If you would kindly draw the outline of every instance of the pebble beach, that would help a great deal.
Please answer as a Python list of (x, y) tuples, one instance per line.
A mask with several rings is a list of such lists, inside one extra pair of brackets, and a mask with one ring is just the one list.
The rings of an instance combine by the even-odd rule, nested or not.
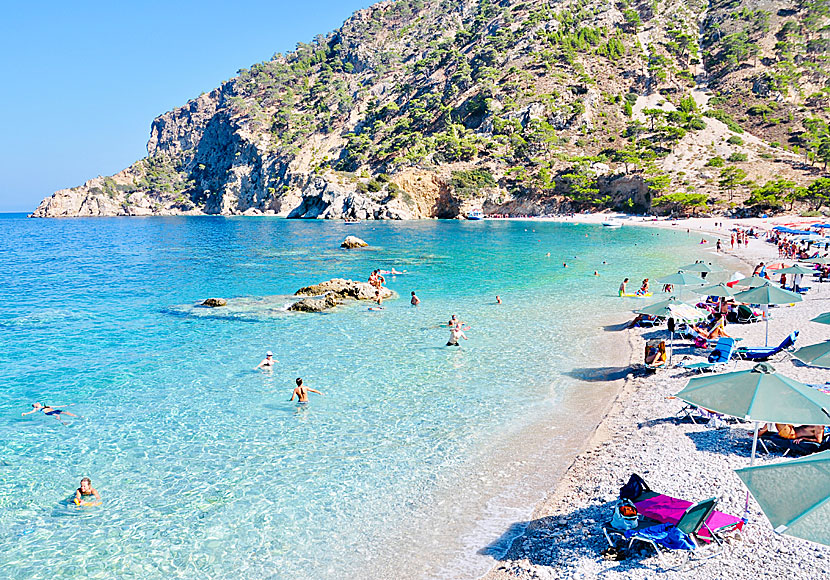
[[(745, 516), (746, 489), (733, 470), (749, 466), (752, 440), (750, 423), (714, 427), (677, 418), (683, 402), (671, 398), (695, 375), (686, 369), (673, 367), (650, 374), (635, 371), (642, 361), (645, 340), (668, 335), (665, 327), (625, 329), (628, 318), (606, 328), (628, 349), (630, 371), (611, 407), (582, 451), (536, 509), (522, 534), (482, 580), (589, 578), (635, 579), (660, 578), (714, 579), (725, 578), (830, 578), (830, 548), (776, 533), (751, 496), (743, 530), (728, 535), (722, 552), (707, 560), (709, 546), (695, 552), (688, 563), (676, 568), (671, 558), (660, 561), (651, 548), (645, 548), (620, 561), (605, 559), (601, 553), (608, 546), (600, 527), (609, 520), (620, 488), (633, 472), (641, 475), (655, 491), (696, 502), (716, 495), (719, 510), (740, 517)], [(827, 327), (809, 320), (830, 309), (830, 288), (815, 283), (801, 304), (773, 308), (769, 323), (769, 344), (777, 344), (794, 329), (800, 331), (796, 348), (827, 339)], [(728, 244), (730, 228), (760, 226), (768, 229), (780, 223), (793, 223), (799, 218), (728, 220), (706, 218), (669, 222), (635, 221), (629, 224), (686, 230), (712, 243), (718, 236)], [(726, 251), (722, 256), (747, 276), (757, 262), (778, 262), (776, 245), (752, 238), (748, 246)], [(778, 372), (805, 383), (823, 383), (830, 378), (828, 370), (803, 364), (782, 352), (769, 361)], [(727, 332), (749, 346), (764, 345), (765, 323), (727, 325)], [(706, 360), (705, 355), (687, 340), (675, 341), (672, 363)], [(780, 454), (767, 455), (760, 449), (755, 465), (782, 460)], [(742, 361), (730, 363), (728, 371), (750, 369), (754, 362)], [(604, 215), (572, 217), (581, 221), (603, 221)]]

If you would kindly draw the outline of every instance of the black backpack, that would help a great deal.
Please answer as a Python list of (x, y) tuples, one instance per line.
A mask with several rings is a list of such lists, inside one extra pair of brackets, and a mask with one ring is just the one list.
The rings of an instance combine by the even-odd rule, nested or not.
[(642, 477), (635, 473), (631, 475), (628, 482), (622, 487), (621, 486), (619, 495), (620, 499), (624, 499), (632, 501), (636, 501), (643, 492), (652, 491)]

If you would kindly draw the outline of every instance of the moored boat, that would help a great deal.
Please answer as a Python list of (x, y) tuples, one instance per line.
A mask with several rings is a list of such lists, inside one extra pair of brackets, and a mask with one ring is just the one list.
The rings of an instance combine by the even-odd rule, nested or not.
[(480, 210), (474, 210), (469, 212), (468, 212), (465, 217), (469, 220), (482, 220), (484, 216), (483, 217), (483, 212)]

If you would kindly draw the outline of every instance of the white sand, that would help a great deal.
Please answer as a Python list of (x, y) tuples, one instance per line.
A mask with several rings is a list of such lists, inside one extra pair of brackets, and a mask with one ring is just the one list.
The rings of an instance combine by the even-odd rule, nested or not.
[[(673, 420), (683, 404), (666, 397), (680, 391), (692, 375), (682, 369), (670, 368), (651, 376), (629, 378), (612, 408), (583, 452), (536, 510), (525, 534), (514, 541), (510, 550), (483, 579), (488, 580), (574, 578), (689, 578), (694, 579), (747, 578), (830, 578), (830, 548), (775, 533), (755, 501), (750, 497), (748, 523), (740, 534), (730, 538), (722, 553), (709, 560), (692, 561), (681, 570), (666, 570), (650, 548), (620, 562), (604, 560), (599, 553), (607, 547), (600, 525), (610, 519), (612, 503), (632, 472), (640, 473), (654, 490), (695, 502), (717, 495), (720, 510), (740, 517), (744, 515), (746, 489), (733, 470), (748, 465), (752, 438), (745, 425), (717, 429)], [(808, 320), (830, 309), (830, 283), (821, 289), (816, 283), (804, 301), (792, 307), (773, 308), (769, 326), (770, 344), (778, 344), (791, 330), (800, 330), (797, 347), (827, 340), (830, 328)], [(728, 240), (728, 229), (736, 224), (768, 227), (812, 219), (782, 218), (775, 220), (736, 220), (708, 218), (673, 222), (647, 222), (642, 225), (690, 229), (713, 242), (712, 231)], [(770, 362), (779, 372), (806, 383), (823, 383), (830, 380), (830, 371), (794, 362), (790, 355), (777, 355)], [(744, 260), (743, 274), (748, 274), (756, 261), (779, 261), (774, 245), (753, 239), (747, 248), (728, 253)], [(664, 329), (619, 330), (620, 338), (630, 344), (632, 365), (641, 363), (645, 337), (666, 335)], [(727, 331), (748, 346), (764, 345), (765, 323), (745, 325), (729, 324)], [(686, 340), (675, 346), (674, 363), (688, 355), (690, 360), (703, 360), (702, 351), (694, 351)], [(601, 222), (608, 214), (576, 217), (578, 221)], [(782, 460), (779, 455), (767, 456), (761, 453), (755, 464)], [(754, 364), (741, 361), (728, 370), (745, 370)], [(706, 556), (708, 546), (697, 556)], [(714, 226), (723, 220), (724, 228)]]

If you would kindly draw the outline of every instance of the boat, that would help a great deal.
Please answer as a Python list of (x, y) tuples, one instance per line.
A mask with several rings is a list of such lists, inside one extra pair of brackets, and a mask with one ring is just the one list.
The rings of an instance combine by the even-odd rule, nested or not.
[(605, 227), (612, 228), (614, 229), (622, 227), (622, 222), (618, 220), (614, 219), (609, 219), (602, 222), (602, 226)]
[(360, 223), (361, 220), (356, 218), (345, 218), (344, 221), (345, 224), (355, 224)]
[(468, 212), (465, 217), (469, 220), (482, 220), (484, 216), (483, 217), (483, 212), (480, 210), (474, 210), (469, 212)]

